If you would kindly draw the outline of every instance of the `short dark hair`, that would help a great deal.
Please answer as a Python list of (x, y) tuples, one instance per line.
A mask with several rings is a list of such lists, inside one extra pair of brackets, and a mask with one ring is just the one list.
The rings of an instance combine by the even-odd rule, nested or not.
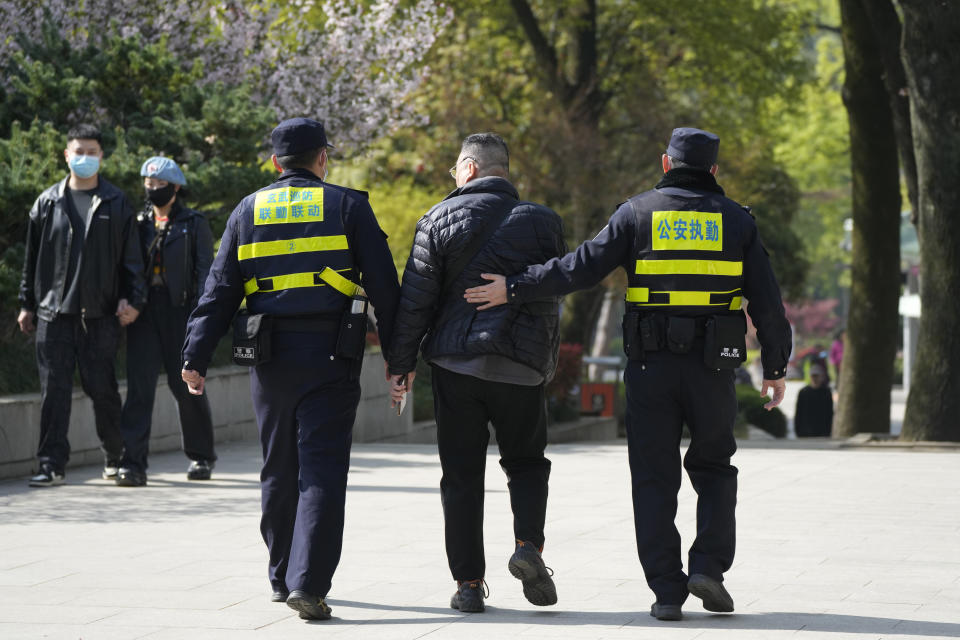
[(503, 138), (495, 133), (487, 132), (469, 135), (463, 141), (461, 149), (462, 153), (474, 157), (478, 164), (478, 169), (482, 175), (488, 175), (489, 171), (496, 168), (501, 168), (505, 173), (509, 173), (509, 150)]
[(712, 165), (708, 166), (704, 166), (685, 162), (676, 158), (672, 156), (668, 156), (671, 160), (671, 168), (677, 169), (681, 168), (696, 169), (706, 171), (710, 171)]
[(298, 168), (308, 168), (313, 166), (317, 160), (324, 147), (318, 147), (316, 148), (307, 150), (296, 154), (281, 156), (277, 156), (277, 162), (284, 170), (288, 170)]
[(67, 143), (73, 140), (82, 139), (89, 139), (96, 140), (102, 147), (102, 135), (100, 129), (94, 125), (85, 123), (81, 123), (76, 125), (69, 130), (67, 134)]

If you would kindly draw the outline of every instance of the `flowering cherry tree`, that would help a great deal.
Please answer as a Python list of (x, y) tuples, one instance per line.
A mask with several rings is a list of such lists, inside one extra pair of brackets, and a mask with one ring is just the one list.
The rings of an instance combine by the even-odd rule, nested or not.
[(417, 0), (401, 10), (395, 0), (307, 0), (247, 2), (236, 0), (169, 0), (163, 3), (147, 3), (134, 0), (0, 0), (0, 66), (5, 66), (20, 47), (19, 39), (34, 37), (48, 18), (73, 47), (95, 45), (108, 34), (142, 38), (147, 42), (163, 42), (188, 66), (199, 60), (205, 70), (201, 83), (251, 84), (255, 101), (275, 109), (278, 119), (302, 114), (325, 121), (339, 149), (353, 151), (396, 127), (419, 123), (420, 117), (405, 100), (420, 84), (427, 70), (420, 64), (442, 29), (453, 18), (450, 10), (435, 0)]

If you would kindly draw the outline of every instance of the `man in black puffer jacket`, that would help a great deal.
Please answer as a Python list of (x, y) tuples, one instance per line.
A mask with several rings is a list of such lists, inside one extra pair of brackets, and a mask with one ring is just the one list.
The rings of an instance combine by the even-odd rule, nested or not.
[(542, 606), (556, 603), (556, 589), (541, 558), (550, 463), (544, 456), (546, 433), (544, 386), (556, 369), (558, 345), (559, 297), (532, 300), (525, 305), (478, 312), (462, 298), (464, 289), (481, 282), (481, 273), (513, 272), (565, 253), (561, 220), (555, 212), (541, 205), (520, 201), (515, 187), (507, 180), (509, 156), (507, 146), (496, 133), (468, 135), (452, 173), (459, 187), (420, 219), (403, 279), (399, 309), (388, 357), (394, 401), (412, 387), (418, 348), (431, 366), (442, 474), (441, 486), (447, 557), (458, 587), (450, 606), (465, 612), (483, 612), (485, 566), (482, 529), (486, 451), (489, 439), (488, 422), (493, 423), (501, 455), (500, 463), (508, 477), (517, 548), (508, 565), (512, 574), (523, 581), (524, 594), (531, 603)]

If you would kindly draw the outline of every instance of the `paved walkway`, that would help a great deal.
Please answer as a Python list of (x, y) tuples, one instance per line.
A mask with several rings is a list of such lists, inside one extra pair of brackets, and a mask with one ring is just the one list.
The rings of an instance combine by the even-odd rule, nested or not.
[[(621, 639), (892, 638), (960, 638), (960, 451), (840, 450), (828, 445), (790, 442), (759, 448), (744, 446), (735, 458), (740, 470), (739, 545), (736, 563), (726, 580), (738, 608), (734, 616), (709, 615), (691, 597), (682, 622), (662, 623), (647, 615), (651, 599), (635, 554), (625, 447), (620, 443), (551, 446), (553, 469), (545, 559), (556, 571), (560, 603), (544, 610), (528, 604), (504, 565), (513, 548), (506, 486), (492, 450), (489, 458), (486, 534), (490, 596), (487, 614), (463, 615), (446, 607), (453, 588), (443, 555), (438, 466), (434, 446), (364, 445), (354, 448), (344, 554), (330, 597), (335, 619), (322, 623), (303, 623), (285, 605), (269, 603), (265, 549), (259, 537), (258, 449), (251, 443), (223, 447), (213, 482), (187, 483), (183, 456), (155, 455), (148, 488), (123, 490), (102, 481), (96, 468), (70, 469), (66, 487), (28, 490), (25, 480), (0, 484), (0, 639), (147, 639), (348, 638), (394, 639), (603, 638)], [(686, 545), (693, 539), (695, 497), (685, 479), (678, 520)]]

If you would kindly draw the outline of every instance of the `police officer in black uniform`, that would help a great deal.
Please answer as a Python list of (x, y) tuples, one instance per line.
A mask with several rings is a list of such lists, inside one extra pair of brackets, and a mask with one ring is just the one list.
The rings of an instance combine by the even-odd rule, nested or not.
[(263, 450), (261, 531), (269, 551), (269, 575), (275, 603), (285, 601), (305, 619), (329, 619), (331, 610), (324, 601), (341, 554), (345, 495), (353, 424), (360, 397), (359, 373), (366, 327), (365, 311), (357, 279), (374, 305), (382, 344), (388, 346), (399, 295), (398, 277), (387, 243), (364, 193), (326, 183), (328, 142), (321, 122), (298, 117), (282, 122), (272, 131), (273, 163), (282, 174), (275, 183), (244, 198), (231, 214), (202, 296), (190, 319), (183, 354), (183, 378), (195, 393), (202, 392), (205, 372), (218, 339), (226, 332), (245, 297), (247, 310), (237, 315), (234, 323), (234, 359), (256, 364), (251, 370), (251, 390)]
[[(627, 401), (626, 421), (638, 551), (648, 584), (657, 597), (650, 614), (662, 620), (679, 620), (688, 592), (702, 599), (705, 609), (716, 612), (732, 612), (734, 603), (721, 582), (734, 557), (737, 469), (729, 463), (736, 448), (733, 430), (737, 409), (733, 371), (745, 358), (745, 318), (741, 309), (744, 298), (761, 343), (764, 374), (762, 393), (772, 388), (773, 398), (764, 406), (771, 409), (782, 401), (785, 385), (783, 380), (791, 346), (791, 331), (785, 316), (779, 289), (750, 211), (725, 196), (715, 179), (719, 140), (715, 134), (692, 128), (677, 128), (661, 161), (665, 175), (653, 190), (636, 195), (620, 205), (602, 232), (573, 252), (510, 277), (484, 274), (491, 284), (466, 290), (464, 297), (482, 310), (507, 302), (515, 304), (592, 287), (619, 265), (628, 272), (627, 309), (624, 319), (624, 344), (629, 360), (625, 374)], [(679, 534), (674, 523), (681, 480), (679, 446), (683, 424), (688, 425), (692, 439), (683, 462), (698, 495), (697, 536), (689, 552), (688, 575), (683, 572)]]

